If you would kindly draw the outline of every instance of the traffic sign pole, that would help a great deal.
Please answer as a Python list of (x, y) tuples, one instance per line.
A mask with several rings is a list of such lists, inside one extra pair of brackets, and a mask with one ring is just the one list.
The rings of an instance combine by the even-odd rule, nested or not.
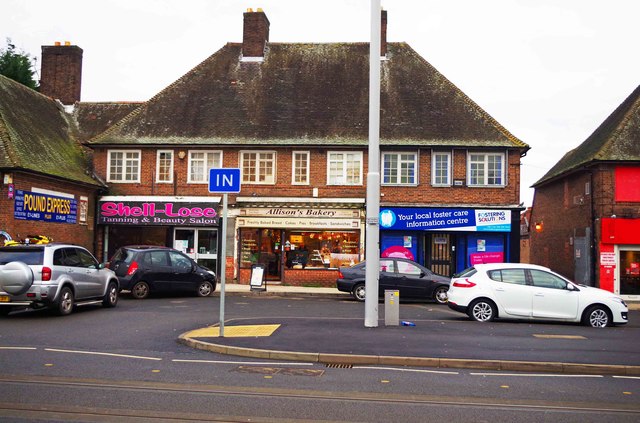
[(220, 283), (220, 317), (219, 336), (224, 338), (224, 322), (225, 300), (226, 263), (226, 248), (227, 216), (228, 194), (224, 192), (223, 197), (223, 213), (222, 236), (221, 255), (223, 263), (220, 267), (221, 268)]
[(213, 168), (209, 170), (209, 193), (223, 193), (222, 227), (221, 230), (222, 243), (220, 253), (222, 263), (220, 267), (221, 271), (219, 276), (220, 286), (220, 301), (219, 336), (224, 337), (225, 288), (226, 276), (226, 256), (228, 205), (228, 193), (239, 193), (241, 188), (241, 176), (239, 168)]

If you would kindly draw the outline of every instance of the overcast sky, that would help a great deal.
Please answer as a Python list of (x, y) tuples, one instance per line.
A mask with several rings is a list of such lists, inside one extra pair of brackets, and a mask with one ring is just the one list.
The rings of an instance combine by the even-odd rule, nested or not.
[[(388, 11), (388, 42), (405, 41), (459, 88), (517, 137), (532, 147), (522, 162), (522, 202), (531, 206), (534, 191), (529, 187), (545, 174), (566, 152), (583, 142), (597, 127), (640, 83), (640, 55), (638, 51), (638, 19), (640, 15), (640, 0), (382, 0), (382, 7)], [(82, 101), (146, 101), (230, 41), (239, 43), (242, 39), (242, 14), (248, 8), (262, 8), (270, 21), (270, 42), (367, 42), (370, 36), (370, 0), (241, 0), (3, 0), (0, 21), (0, 45), (6, 48), (6, 38), (10, 38), (17, 48), (37, 58), (39, 73), (41, 46), (68, 41), (83, 48)]]

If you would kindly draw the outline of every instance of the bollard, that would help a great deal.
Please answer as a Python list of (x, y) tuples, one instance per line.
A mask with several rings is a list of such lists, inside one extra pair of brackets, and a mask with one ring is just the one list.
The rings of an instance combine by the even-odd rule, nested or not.
[(385, 326), (399, 326), (399, 290), (385, 290)]

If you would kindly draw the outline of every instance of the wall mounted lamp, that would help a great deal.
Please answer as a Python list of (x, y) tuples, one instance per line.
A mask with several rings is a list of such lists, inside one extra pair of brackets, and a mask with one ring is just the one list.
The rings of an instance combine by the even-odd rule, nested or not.
[(182, 160), (186, 157), (186, 152), (184, 151), (179, 151), (178, 154), (178, 158)]

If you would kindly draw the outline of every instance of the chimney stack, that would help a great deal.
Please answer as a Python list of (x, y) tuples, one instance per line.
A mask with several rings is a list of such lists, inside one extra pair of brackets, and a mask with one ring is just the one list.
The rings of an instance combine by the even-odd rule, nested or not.
[(258, 8), (255, 13), (250, 7), (243, 15), (244, 19), (242, 53), (243, 57), (264, 57), (264, 53), (266, 44), (269, 40), (269, 29), (270, 23), (262, 9)]
[(386, 56), (387, 52), (387, 11), (382, 9), (381, 14), (381, 56)]
[(62, 46), (60, 42), (56, 42), (54, 46), (42, 46), (40, 93), (59, 100), (63, 105), (71, 105), (80, 100), (81, 92), (82, 60), (83, 50), (67, 41)]

